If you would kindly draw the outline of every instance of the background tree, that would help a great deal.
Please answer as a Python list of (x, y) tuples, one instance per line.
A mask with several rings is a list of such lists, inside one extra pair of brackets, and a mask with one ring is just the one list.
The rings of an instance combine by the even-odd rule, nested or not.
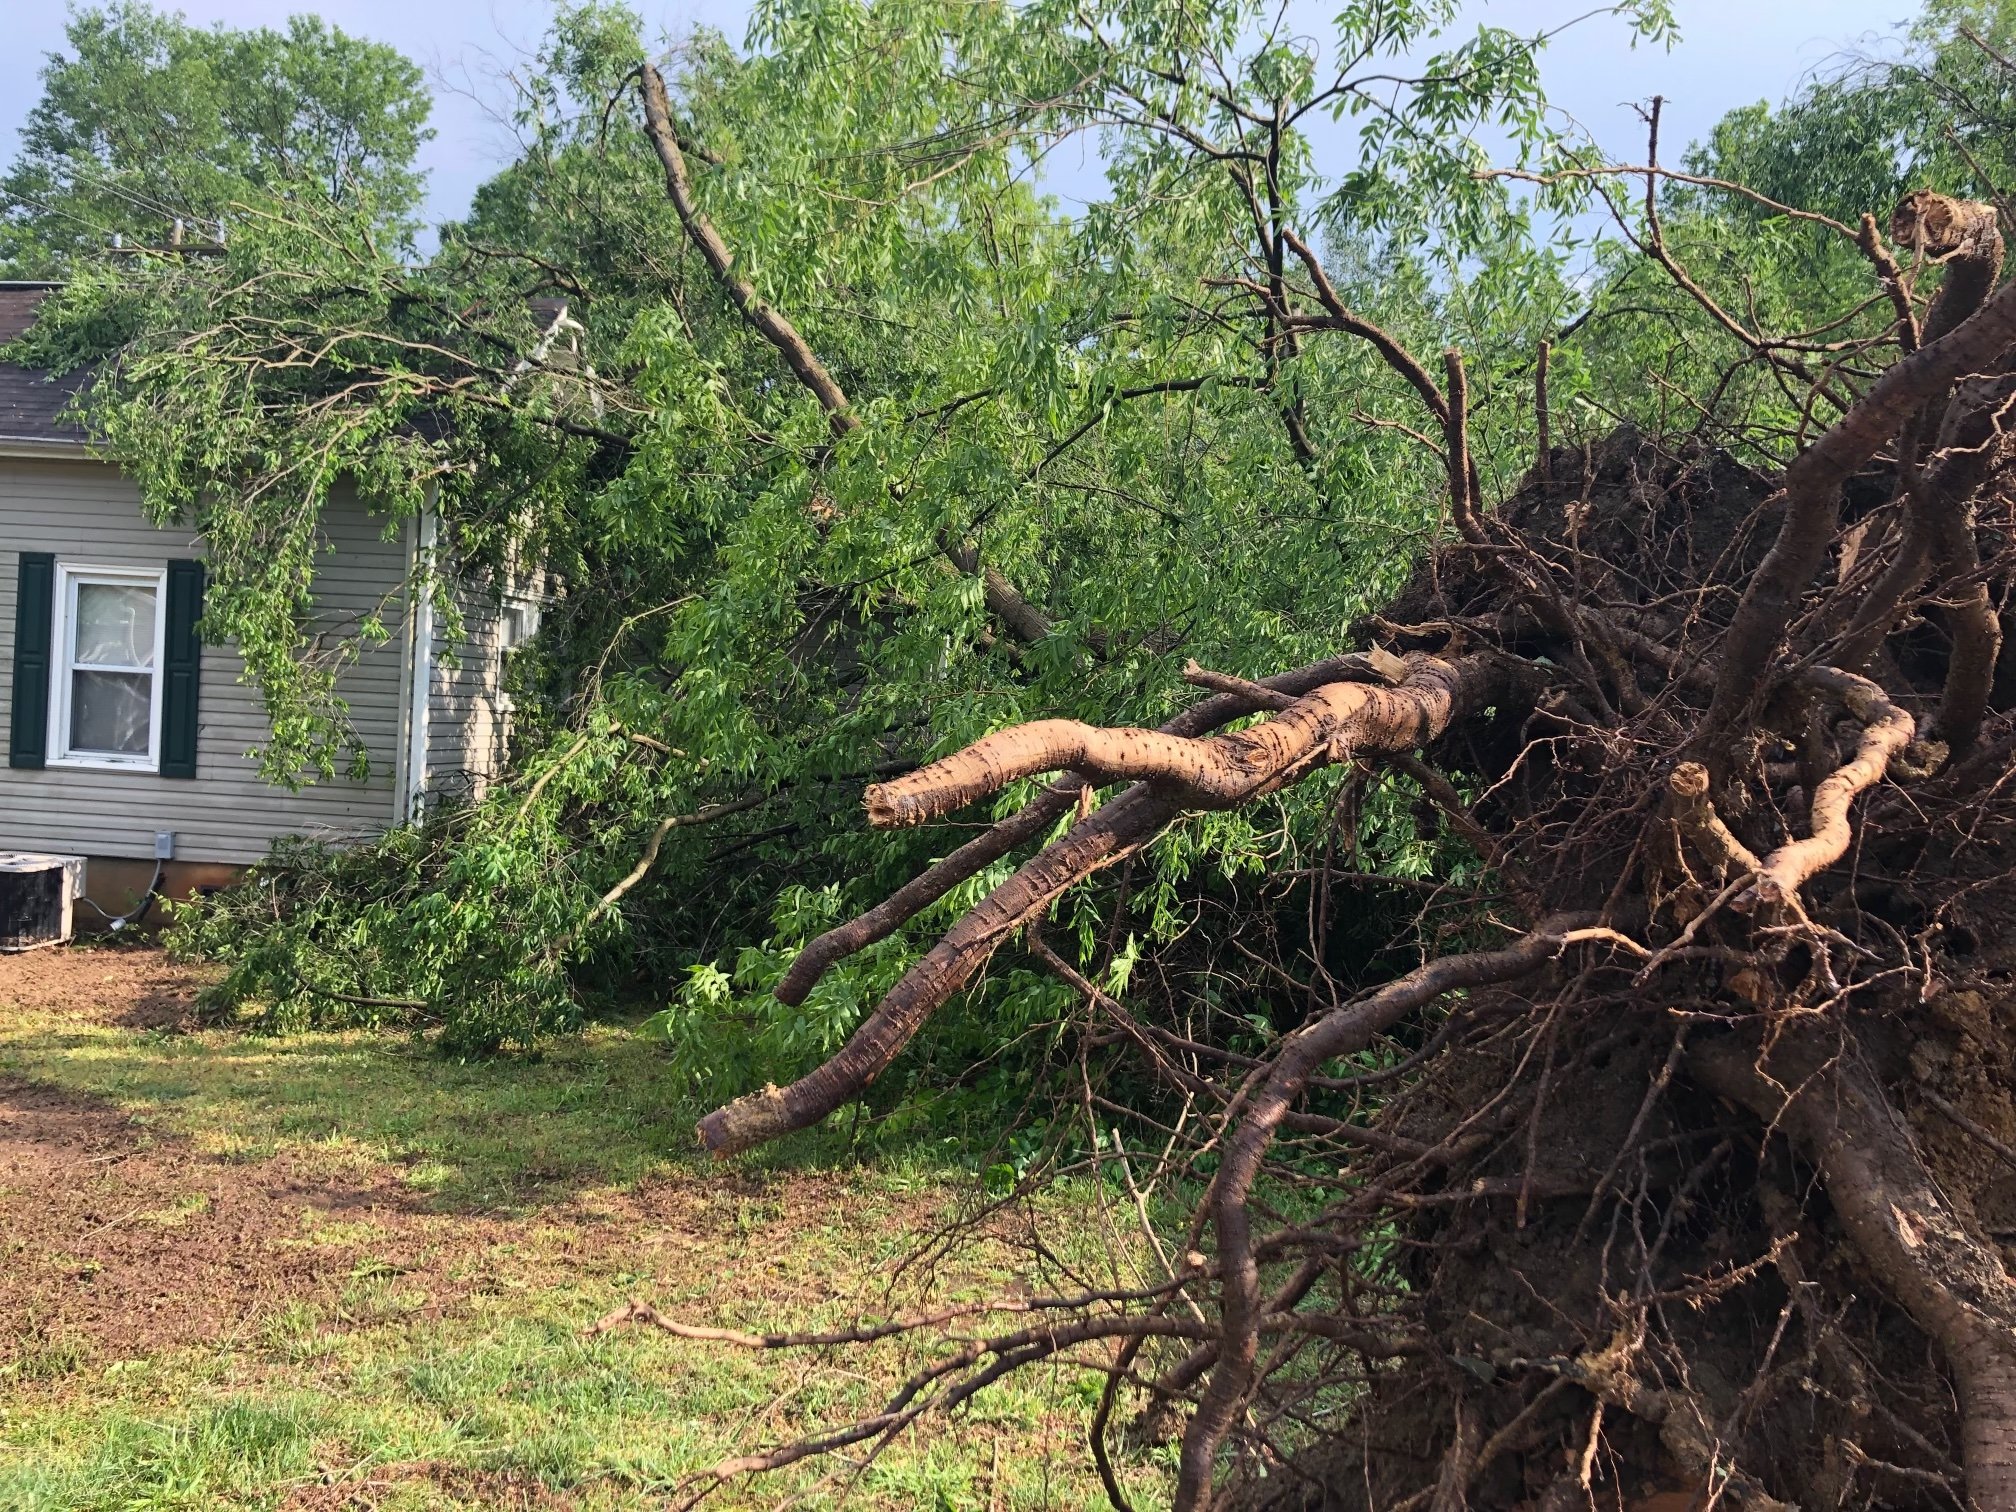
[(135, 245), (163, 245), (180, 219), (190, 240), (212, 240), (239, 202), (313, 199), (361, 210), (395, 249), (414, 228), (423, 180), (413, 165), (431, 105), (418, 68), (390, 47), (355, 38), (311, 15), (294, 16), (283, 29), (198, 28), (141, 0), (75, 10), (66, 31), (70, 51), (51, 55), (42, 71), (43, 93), (22, 129), (19, 153), (0, 184), (0, 267), (10, 277), (45, 277), (65, 271), (79, 255), (100, 253), (118, 236)]
[(1691, 167), (1737, 181), (1775, 199), (1851, 221), (1871, 205), (1886, 204), (1926, 181), (1964, 183), (1983, 198), (2003, 192), (2016, 168), (2009, 154), (2009, 127), (2016, 114), (2011, 75), (2003, 63), (2016, 39), (2016, 13), (1998, 0), (1930, 0), (1896, 50), (1834, 63), (1793, 98), (1776, 108), (1761, 104), (1733, 111), (1689, 154)]

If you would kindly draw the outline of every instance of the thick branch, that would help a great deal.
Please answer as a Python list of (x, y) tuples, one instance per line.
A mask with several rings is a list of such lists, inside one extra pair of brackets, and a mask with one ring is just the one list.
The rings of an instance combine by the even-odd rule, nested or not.
[(799, 382), (813, 394), (827, 414), (835, 436), (843, 436), (859, 426), (846, 395), (792, 323), (759, 297), (752, 284), (734, 269), (734, 254), (696, 203), (675, 127), (663, 76), (648, 62), (641, 70), (641, 89), (647, 133), (664, 169), (667, 192), (684, 229), (718, 279), (731, 302), (756, 331), (778, 352)]
[[(885, 938), (951, 890), (1048, 829), (1072, 810), (1089, 779), (1069, 774), (1026, 806), (941, 860), (872, 909), (814, 939), (799, 954), (773, 993), (781, 1002), (801, 1004), (819, 979), (835, 962)], [(1259, 685), (1270, 697), (1299, 696), (1315, 688), (1357, 675), (1374, 676), (1363, 657), (1349, 655), (1322, 661), (1263, 680)], [(1198, 702), (1159, 727), (1164, 735), (1199, 736), (1264, 706), (1242, 695), (1224, 694)]]
[(1994, 205), (1960, 200), (1922, 189), (1905, 196), (1892, 212), (1892, 239), (1946, 266), (1945, 279), (1925, 318), (1922, 340), (1928, 344), (1952, 332), (1983, 304), (1998, 275), (2005, 252)]
[(1763, 863), (1731, 832), (1712, 805), (1708, 770), (1697, 762), (1683, 762), (1669, 776), (1669, 813), (1696, 849), (1717, 870), (1718, 878), (1731, 872), (1758, 873)]
[(1818, 1168), (1836, 1215), (1859, 1255), (1887, 1290), (1937, 1343), (1955, 1374), (1961, 1397), (1961, 1433), (1970, 1505), (1982, 1508), (2016, 1506), (2016, 1290), (1991, 1248), (1970, 1234), (1918, 1153), (1908, 1127), (1867, 1066), (1813, 1029), (1788, 1033), (1764, 1066), (1751, 1046), (1732, 1038), (1697, 1046), (1689, 1052), (1689, 1068), (1709, 1090), (1751, 1109), (1768, 1126), (1786, 1130)]
[(1328, 313), (1323, 320), (1304, 319), (1296, 323), (1308, 328), (1325, 327), (1344, 331), (1369, 342), (1393, 370), (1411, 386), (1440, 423), (1448, 423), (1449, 403), (1420, 362), (1391, 334), (1349, 308), (1341, 298), (1312, 249), (1293, 230), (1283, 228), (1282, 239), (1307, 269), (1318, 299)]
[[(817, 399), (836, 438), (845, 437), (862, 424), (843, 389), (792, 322), (762, 299), (751, 283), (734, 269), (734, 254), (695, 201), (662, 75), (649, 63), (640, 72), (647, 133), (664, 169), (667, 191), (684, 229), (741, 315), (778, 353), (799, 383)], [(1041, 641), (1051, 633), (1050, 621), (1000, 571), (990, 568), (981, 573), (986, 606), (1015, 638), (1030, 643)], [(938, 546), (957, 568), (969, 574), (979, 571), (977, 552), (948, 535), (941, 535)]]
[(982, 565), (977, 549), (945, 533), (939, 537), (939, 548), (953, 565), (969, 576), (978, 575), (982, 581), (984, 603), (991, 614), (1017, 639), (1032, 645), (1047, 638), (1054, 628), (1048, 617), (1032, 603), (995, 567)]
[(834, 1056), (787, 1088), (765, 1087), (707, 1115), (697, 1127), (701, 1143), (715, 1155), (733, 1154), (818, 1123), (843, 1104), (859, 1096), (894, 1059), (939, 1006), (960, 990), (1008, 935), (1085, 877), (1136, 852), (1179, 813), (1178, 804), (1141, 786), (1131, 790), (1078, 823), (1064, 837), (1041, 852), (958, 921), (926, 955), (916, 962)]
[[(1922, 466), (1913, 468), (1896, 557), (1868, 594), (1844, 635), (1836, 659), (1850, 670), (1865, 670), (1936, 561), (1945, 579), (1964, 579), (1979, 565), (1974, 539), (1975, 497), (1999, 456), (2003, 411), (2016, 391), (2016, 378), (1965, 383), (1949, 407), (1933, 456)], [(1980, 716), (1968, 717), (1964, 701), (1974, 693), (1985, 708), (1985, 683), (1992, 682), (1993, 646), (1999, 646), (1999, 624), (1986, 628), (1962, 619), (1949, 678), (1948, 700), (1958, 705), (1952, 719), (1941, 716), (1942, 734), (1957, 722), (1968, 740)], [(1975, 587), (1986, 604), (1986, 586), (1964, 582), (1960, 592), (1971, 601)], [(1914, 447), (1908, 427), (1903, 448)], [(1970, 628), (1977, 632), (1971, 642), (1963, 639)]]
[(998, 733), (914, 775), (869, 789), (870, 812), (904, 816), (891, 822), (914, 823), (961, 806), (1023, 776), (1066, 769), (1095, 782), (1137, 776), (1173, 780), (1144, 781), (1086, 817), (970, 910), (907, 972), (836, 1055), (787, 1088), (766, 1087), (707, 1115), (697, 1128), (702, 1143), (718, 1156), (735, 1153), (816, 1123), (867, 1089), (943, 1002), (966, 985), (1005, 938), (1077, 882), (1141, 849), (1186, 807), (1229, 807), (1357, 750), (1402, 750), (1434, 739), (1458, 716), (1505, 691), (1503, 662), (1481, 655), (1450, 662), (1416, 656), (1406, 680), (1397, 688), (1326, 684), (1282, 714), (1252, 729), (1203, 740), (1149, 731), (1105, 731), (1067, 721), (1048, 721)]
[(1858, 247), (1871, 263), (1892, 305), (1897, 321), (1899, 346), (1907, 353), (1916, 349), (1922, 342), (1922, 334), (1903, 273), (1883, 241), (1874, 216), (1864, 212), (1856, 240)]
[[(1976, 454), (1954, 459), (1961, 479), (1924, 492), (1919, 509), (1930, 554), (1943, 582), (1961, 584), (1952, 612), (1953, 651), (1938, 721), (1939, 734), (1957, 754), (1972, 744), (1988, 704), (2001, 643), (2001, 625), (1985, 583), (1970, 581), (1980, 562), (1974, 534), (1973, 495), (1999, 451), (2003, 415), (2011, 395), (2010, 382), (1965, 385), (1941, 431), (1963, 429), (1955, 420), (1972, 419), (1972, 433), (1965, 441), (1941, 434), (1942, 445), (1975, 448)], [(1984, 303), (2002, 267), (2004, 248), (1996, 206), (1919, 191), (1901, 202), (1893, 218), (1892, 234), (1945, 264), (1946, 277), (1927, 315), (1925, 329), (1928, 340), (1955, 327)], [(1916, 456), (1899, 458), (1907, 476), (1915, 474)], [(1969, 407), (1967, 387), (1977, 390)]]
[(1766, 671), (1802, 594), (1825, 560), (1838, 520), (1842, 487), (1850, 475), (1880, 449), (1921, 404), (2000, 358), (2016, 337), (2016, 286), (2005, 286), (1967, 321), (1890, 367), (1868, 393), (1787, 468), (1784, 480), (1785, 515), (1776, 541), (1753, 577), (1724, 640), (1723, 668), (1697, 746), (1720, 741), (1763, 686)]
[(1188, 807), (1224, 809), (1265, 793), (1323, 761), (1340, 759), (1356, 750), (1406, 750), (1432, 739), (1463, 709), (1477, 705), (1504, 684), (1501, 661), (1476, 655), (1451, 662), (1418, 654), (1408, 659), (1408, 674), (1397, 688), (1343, 682), (1319, 688), (1263, 725), (1204, 741), (1137, 729), (1106, 729), (1068, 720), (1037, 721), (984, 737), (956, 755), (867, 790), (870, 823), (881, 828), (911, 826), (965, 806), (1022, 778), (1067, 769), (1099, 781), (1140, 780), (1161, 784)]
[(1460, 350), (1453, 346), (1445, 349), (1444, 358), (1448, 397), (1445, 424), (1445, 461), (1453, 520), (1464, 540), (1481, 546), (1487, 539), (1476, 517), (1477, 494), (1468, 441), (1468, 386)]
[(2002, 457), (2006, 416), (2016, 398), (2016, 376), (1962, 385), (1951, 410), (1967, 414), (1966, 439), (1953, 435), (1945, 467), (1923, 492), (1925, 527), (1941, 593), (1949, 595), (1948, 620), (1953, 643), (1935, 733), (1957, 755), (1965, 754), (1974, 742), (1989, 706), (2003, 637), (2001, 619), (1992, 600), (1988, 583), (1979, 576), (1981, 561), (1976, 535), (1977, 499), (1981, 485)]

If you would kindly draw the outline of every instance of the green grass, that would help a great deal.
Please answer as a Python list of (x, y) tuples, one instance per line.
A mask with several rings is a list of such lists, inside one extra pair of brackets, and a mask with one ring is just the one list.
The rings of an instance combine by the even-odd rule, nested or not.
[(556, 1185), (625, 1185), (670, 1168), (689, 1153), (693, 1109), (666, 1105), (664, 1059), (622, 1025), (598, 1025), (535, 1056), (459, 1064), (400, 1034), (358, 1032), (269, 1037), (228, 1032), (135, 1031), (31, 1012), (15, 1017), (0, 1036), (0, 1070), (116, 1101), (142, 1121), (178, 1133), (203, 1154), (246, 1163), (286, 1153), (309, 1159), (332, 1175), (398, 1165), (405, 1185), (427, 1193), (438, 1207), (490, 1210)]
[[(692, 1109), (666, 1106), (663, 1054), (621, 1026), (601, 1025), (539, 1057), (457, 1065), (402, 1037), (351, 1032), (280, 1038), (122, 1029), (98, 1016), (8, 1003), (0, 980), (0, 1070), (130, 1115), (133, 1143), (158, 1170), (250, 1183), (284, 1169), (295, 1192), (254, 1209), (260, 1254), (325, 1260), (330, 1281), (160, 1348), (66, 1325), (72, 1288), (96, 1279), (90, 1263), (0, 1251), (0, 1265), (38, 1265), (33, 1317), (0, 1320), (0, 1361), (0, 1509), (327, 1508), (651, 1507), (699, 1466), (868, 1413), (931, 1346), (924, 1340), (828, 1354), (744, 1351), (629, 1329), (584, 1339), (582, 1326), (631, 1296), (690, 1320), (753, 1327), (832, 1325), (897, 1305), (886, 1289), (895, 1262), (972, 1192), (972, 1179), (917, 1158), (845, 1165), (833, 1144), (810, 1143), (769, 1168), (709, 1168), (689, 1153)], [(861, 1472), (829, 1459), (730, 1487), (708, 1505), (771, 1506), (793, 1491), (810, 1491), (806, 1504), (900, 1508), (1025, 1509), (1103, 1505), (1081, 1438), (1097, 1382), (1063, 1368), (1011, 1376), (952, 1422), (899, 1442)], [(130, 1222), (158, 1232), (164, 1255), (244, 1220), (189, 1194), (151, 1197)], [(997, 1294), (1028, 1278), (1017, 1254), (999, 1246), (940, 1279), (936, 1297)], [(1039, 1215), (1047, 1242), (1064, 1249), (1093, 1242), (1087, 1212), (1057, 1198)], [(317, 1183), (399, 1199), (364, 1209), (318, 1200)], [(1128, 1468), (1140, 1505), (1154, 1504), (1163, 1469), (1146, 1461)], [(0, 1190), (0, 1205), (34, 1197)]]

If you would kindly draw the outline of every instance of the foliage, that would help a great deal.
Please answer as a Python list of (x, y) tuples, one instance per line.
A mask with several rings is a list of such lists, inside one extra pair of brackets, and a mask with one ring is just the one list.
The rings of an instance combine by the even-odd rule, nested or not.
[[(1534, 346), (1577, 302), (1562, 257), (1530, 236), (1518, 201), (1473, 173), (1485, 124), (1537, 155), (1549, 146), (1532, 40), (1493, 27), (1437, 53), (1397, 98), (1377, 82), (1392, 55), (1429, 46), (1449, 7), (1347, 6), (1333, 53), (1272, 30), (1259, 8), (1218, 8), (1201, 30), (1157, 8), (819, 3), (761, 7), (745, 52), (703, 34), (679, 50), (673, 92), (702, 207), (755, 285), (831, 368), (860, 424), (843, 436), (730, 304), (669, 205), (628, 86), (644, 47), (634, 18), (612, 7), (565, 8), (523, 89), (523, 151), (421, 267), (388, 252), (368, 206), (278, 196), (248, 201), (225, 257), (81, 269), (33, 339), (43, 361), (112, 353), (87, 410), (158, 516), (195, 522), (214, 543), (208, 635), (236, 640), (273, 716), (268, 773), (295, 781), (357, 768), (340, 669), (312, 621), (317, 516), (335, 488), (355, 486), (392, 527), (433, 499), (456, 568), (495, 581), (517, 561), (544, 562), (565, 590), (519, 669), (514, 779), (478, 805), (351, 858), (287, 856), (253, 894), (188, 925), (190, 945), (230, 955), (229, 995), (276, 1005), (277, 1021), (348, 1013), (328, 992), (425, 1003), (458, 1043), (516, 1043), (570, 1018), (584, 982), (730, 979), (739, 1013), (804, 931), (775, 924), (808, 897), (840, 917), (957, 840), (939, 829), (894, 846), (859, 833), (857, 784), (1019, 718), (1080, 715), (1156, 724), (1184, 703), (1183, 661), (1245, 674), (1328, 655), (1349, 623), (1389, 595), (1439, 528), (1438, 469), (1411, 441), (1415, 396), (1361, 343), (1284, 334), (1227, 302), (1280, 270), (1283, 225), (1320, 231), (1345, 298), (1419, 350), (1460, 342), (1479, 395), (1475, 450), (1493, 492), (1528, 465), (1522, 396)], [(1330, 798), (1311, 792), (1172, 832), (1129, 886), (1143, 942), (1179, 936), (1209, 890), (1325, 840)], [(728, 1083), (783, 1074), (851, 1020), (914, 935), (796, 1014), (772, 1004), (757, 1035), (686, 990), (688, 1062), (736, 1067)], [(1096, 132), (1111, 192), (1075, 221), (1035, 191), (1030, 164)], [(1301, 125), (1329, 115), (1359, 126), (1363, 157), (1348, 176), (1322, 174)], [(1046, 632), (1021, 640), (988, 609), (975, 558), (1040, 610)], [(565, 301), (584, 328), (580, 349), (543, 355), (530, 300)], [(649, 876), (599, 913), (665, 817), (718, 818), (666, 832)], [(1013, 981), (996, 979), (975, 1011), (1034, 1022)], [(508, 919), (525, 963), (497, 967), (488, 931)], [(1631, 20), (1657, 36), (1665, 12), (1646, 5)], [(1563, 408), (1589, 379), (1564, 363)]]
[[(1632, 174), (1604, 181), (1608, 212), (1620, 235), (1594, 254), (1599, 276), (1567, 360), (1600, 379), (1582, 390), (1582, 400), (1615, 422), (1629, 421), (1661, 435), (1691, 434), (1768, 469), (1782, 466), (1815, 425), (1839, 412), (1840, 383), (1810, 408), (1803, 400), (1806, 381), (1838, 353), (1885, 329), (1891, 306), (1867, 288), (1868, 263), (1852, 234), (1865, 213), (1888, 235), (1888, 210), (1909, 190), (1929, 189), (1966, 198), (1993, 197), (2013, 173), (2008, 123), (2016, 120), (2016, 71), (2006, 61), (2016, 43), (2016, 7), (2003, 0), (1930, 0), (1899, 41), (1875, 54), (1838, 60), (1782, 104), (1739, 107), (1681, 155), (1686, 172), (1752, 190), (1750, 195), (1698, 183), (1661, 181), (1663, 243), (1670, 257), (1738, 323), (1781, 345), (1774, 354), (1740, 344), (1652, 259), (1645, 256), (1644, 178)], [(1556, 155), (1551, 167), (1583, 167), (1597, 160), (1586, 148)], [(1928, 267), (1915, 276), (1928, 289), (1938, 272)], [(1644, 164), (1642, 150), (1616, 161)]]
[(1853, 58), (1826, 72), (1777, 110), (1761, 104), (1732, 111), (1691, 155), (1695, 166), (1785, 202), (1852, 222), (1867, 210), (1883, 210), (1910, 189), (1929, 186), (1971, 197), (1991, 196), (2012, 177), (2011, 126), (2016, 124), (2016, 75), (2005, 61), (2016, 44), (2016, 7), (2003, 0), (1929, 0), (1898, 47), (1873, 56)]
[(523, 932), (538, 940), (576, 920), (592, 900), (554, 879), (559, 858), (528, 831), (518, 854), (503, 846), (459, 846), (457, 813), (449, 811), (397, 830), (376, 846), (348, 849), (305, 841), (281, 841), (269, 859), (213, 902), (177, 909), (176, 950), (225, 965), (225, 975), (206, 993), (212, 1004), (249, 1011), (256, 1027), (283, 1032), (315, 1024), (365, 1026), (433, 1019), (428, 1005), (452, 997), (456, 1007), (443, 1026), (442, 1047), (459, 1054), (530, 1045), (546, 1034), (573, 1028), (581, 1020), (572, 986), (552, 953), (499, 947)]
[[(537, 308), (506, 290), (462, 286), (431, 268), (408, 269), (373, 234), (370, 208), (240, 202), (240, 228), (222, 255), (195, 259), (165, 256), (81, 265), (29, 337), (29, 360), (62, 369), (100, 358), (87, 412), (98, 438), (138, 486), (143, 507), (157, 522), (192, 525), (204, 534), (210, 577), (204, 633), (235, 645), (264, 696), (271, 734), (261, 753), (266, 774), (279, 782), (334, 776), (340, 765), (361, 775), (367, 758), (352, 733), (338, 684), (361, 644), (389, 633), (383, 614), (356, 629), (317, 623), (311, 589), (329, 553), (318, 519), (334, 493), (362, 495), (391, 534), (429, 505), (455, 519), (456, 567), (473, 582), (508, 573), (510, 549), (541, 550), (536, 512), (564, 509), (593, 453), (594, 428), (568, 418), (588, 404), (574, 375), (519, 368), (541, 339)], [(460, 602), (438, 572), (417, 587), (435, 596), (451, 638)], [(491, 309), (466, 303), (494, 293)]]
[(311, 15), (294, 15), (283, 30), (199, 28), (142, 0), (112, 0), (73, 12), (65, 30), (69, 51), (50, 55), (42, 71), (43, 94), (23, 126), (19, 155), (0, 183), (0, 268), (9, 277), (42, 277), (77, 269), (119, 237), (136, 246), (164, 244), (178, 219), (192, 243), (231, 234), (238, 205), (284, 199), (359, 208), (395, 243), (411, 231), (423, 184), (412, 158), (431, 133), (424, 126), (431, 105), (419, 68), (387, 46), (355, 38)]

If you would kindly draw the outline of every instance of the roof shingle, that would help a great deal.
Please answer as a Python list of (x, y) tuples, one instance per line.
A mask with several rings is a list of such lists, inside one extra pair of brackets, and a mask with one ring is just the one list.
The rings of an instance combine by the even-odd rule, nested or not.
[[(87, 440), (83, 428), (61, 415), (88, 375), (80, 371), (57, 379), (45, 371), (0, 362), (0, 440), (81, 445)], [(0, 345), (22, 336), (33, 322), (37, 308), (56, 285), (48, 283), (0, 282)]]

